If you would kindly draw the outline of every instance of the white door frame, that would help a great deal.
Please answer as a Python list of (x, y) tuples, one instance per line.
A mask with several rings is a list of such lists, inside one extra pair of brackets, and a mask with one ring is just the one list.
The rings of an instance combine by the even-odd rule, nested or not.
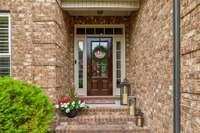
[[(125, 66), (125, 26), (124, 24), (114, 25), (84, 25), (76, 24), (74, 30), (74, 59), (76, 62), (75, 66), (74, 67), (74, 75), (75, 87), (78, 94), (78, 95), (87, 96), (87, 37), (111, 37), (113, 38), (112, 43), (113, 49), (112, 53), (113, 51), (113, 96), (115, 96), (119, 95), (119, 88), (116, 87), (116, 45), (117, 41), (120, 41), (121, 45), (121, 80), (123, 80), (124, 79), (126, 74)], [(108, 28), (106, 27), (113, 28), (123, 28), (123, 34), (121, 35), (86, 35), (88, 34), (81, 35), (77, 35), (76, 33), (76, 29), (79, 28), (89, 28), (87, 27), (98, 28), (96, 27), (103, 28)], [(83, 88), (79, 88), (79, 68), (78, 61), (79, 63), (78, 50), (78, 42), (81, 41), (82, 41), (84, 46), (83, 49)]]

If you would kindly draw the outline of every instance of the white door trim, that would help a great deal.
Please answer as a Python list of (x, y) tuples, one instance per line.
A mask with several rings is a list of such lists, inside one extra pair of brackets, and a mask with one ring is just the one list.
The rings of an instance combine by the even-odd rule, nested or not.
[(115, 96), (120, 95), (120, 88), (117, 88), (117, 84), (116, 80), (117, 76), (116, 76), (117, 74), (116, 73), (117, 63), (116, 58), (117, 60), (116, 51), (116, 46), (117, 42), (120, 42), (121, 44), (121, 65), (120, 63), (121, 67), (121, 82), (122, 82), (124, 78), (125, 80), (126, 73), (126, 69), (124, 68), (126, 68), (125, 64), (126, 66), (125, 61), (125, 38), (123, 37), (116, 37), (118, 38), (114, 38), (113, 41), (113, 92)]
[[(125, 58), (125, 26), (124, 24), (114, 25), (84, 25), (76, 24), (74, 30), (74, 59), (76, 62), (75, 66), (74, 67), (74, 75), (75, 87), (78, 94), (78, 95), (87, 96), (87, 37), (111, 37), (113, 38), (112, 42), (113, 48), (113, 96), (115, 96), (119, 95), (119, 88), (116, 87), (116, 42), (119, 41), (121, 42), (121, 64), (121, 79), (122, 81), (125, 77), (126, 73), (125, 67), (126, 69)], [(87, 27), (100, 28), (108, 28), (106, 27), (113, 28), (123, 28), (123, 35), (84, 35), (77, 35), (76, 33), (76, 29), (79, 28), (89, 28)], [(79, 88), (79, 72), (78, 61), (79, 63), (78, 54), (78, 41), (82, 41), (84, 42), (83, 63), (83, 88)]]
[[(74, 54), (75, 60), (74, 69), (75, 73), (74, 76), (75, 86), (77, 93), (83, 95), (88, 95), (86, 94), (87, 82), (87, 61), (86, 57), (87, 57), (86, 53), (87, 55), (86, 51), (86, 47), (85, 43), (86, 44), (85, 40), (86, 40), (82, 35), (82, 37), (80, 36), (75, 39), (75, 44), (77, 45), (74, 45)], [(83, 45), (83, 88), (80, 88), (79, 90), (79, 53), (78, 49), (79, 49), (78, 45), (79, 41), (82, 41)]]

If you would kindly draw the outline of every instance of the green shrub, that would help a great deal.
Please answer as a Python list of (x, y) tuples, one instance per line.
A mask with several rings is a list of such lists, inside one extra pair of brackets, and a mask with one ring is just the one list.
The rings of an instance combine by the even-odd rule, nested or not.
[(43, 133), (47, 132), (49, 128), (49, 124), (52, 122), (53, 116), (53, 105), (49, 100), (48, 98), (39, 87), (29, 84), (26, 83), (22, 81), (15, 80), (11, 78), (7, 77), (3, 77), (5, 78), (0, 78), (0, 132), (7, 133)]

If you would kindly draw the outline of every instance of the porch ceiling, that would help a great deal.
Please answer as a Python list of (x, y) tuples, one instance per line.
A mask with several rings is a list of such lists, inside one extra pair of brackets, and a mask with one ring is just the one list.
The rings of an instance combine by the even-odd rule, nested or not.
[(68, 11), (69, 14), (73, 16), (128, 16), (133, 11), (137, 11), (139, 8), (139, 0), (62, 0), (62, 9)]

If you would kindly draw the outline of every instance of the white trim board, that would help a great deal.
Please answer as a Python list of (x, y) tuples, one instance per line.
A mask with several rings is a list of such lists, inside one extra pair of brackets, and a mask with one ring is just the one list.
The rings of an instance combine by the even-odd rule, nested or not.
[[(125, 0), (127, 1), (120, 0), (122, 1), (116, 0), (78, 0), (66, 0), (62, 2), (61, 7), (64, 10), (68, 11), (70, 15), (75, 16), (89, 16), (87, 15), (94, 16), (125, 16), (123, 15), (130, 16), (131, 11), (137, 11), (139, 8), (140, 7), (139, 0)], [(97, 12), (99, 11), (103, 11), (101, 13)]]
[[(113, 96), (118, 96), (120, 92), (119, 93), (119, 88), (116, 88), (116, 45), (117, 41), (120, 41), (121, 43), (121, 80), (123, 80), (124, 79), (126, 74), (124, 73), (126, 72), (125, 67), (126, 66), (125, 61), (125, 25), (121, 24), (117, 25), (83, 25), (77, 24), (79, 25), (75, 25), (74, 32), (74, 56), (76, 63), (74, 69), (74, 75), (75, 87), (78, 94), (78, 95), (87, 96), (87, 48), (87, 37), (112, 37), (113, 39), (112, 43), (113, 43), (113, 82)], [(87, 27), (92, 28), (123, 28), (123, 34), (121, 35), (86, 35), (88, 34), (82, 35), (77, 35), (76, 33), (76, 29), (79, 28), (89, 28)], [(79, 83), (78, 74), (79, 76), (78, 59), (78, 41), (83, 41), (84, 45), (83, 58), (83, 88), (78, 88), (79, 86), (78, 81)]]

